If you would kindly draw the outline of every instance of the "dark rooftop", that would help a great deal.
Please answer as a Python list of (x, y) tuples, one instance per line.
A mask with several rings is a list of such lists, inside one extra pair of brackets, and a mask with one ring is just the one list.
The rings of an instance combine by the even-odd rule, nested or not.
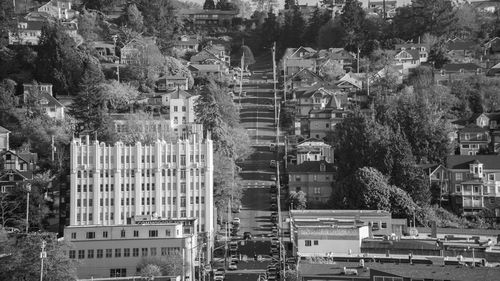
[(469, 164), (472, 164), (476, 160), (483, 164), (485, 169), (500, 169), (500, 156), (496, 155), (474, 155), (470, 156), (468, 155), (452, 155), (447, 157), (446, 163), (446, 167), (450, 169), (460, 169), (469, 170)]
[(323, 172), (331, 173), (335, 172), (334, 164), (333, 163), (329, 163), (323, 160), (319, 161), (306, 161), (301, 164), (297, 165), (290, 165), (289, 168), (289, 173), (319, 173), (321, 165), (325, 165), (325, 169)]

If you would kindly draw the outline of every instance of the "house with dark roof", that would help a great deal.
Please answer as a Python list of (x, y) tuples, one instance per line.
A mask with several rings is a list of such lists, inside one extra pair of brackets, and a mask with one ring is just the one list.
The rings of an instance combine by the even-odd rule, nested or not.
[(500, 52), (500, 37), (495, 37), (489, 39), (483, 43), (483, 50), (485, 55), (488, 54), (495, 54)]
[(181, 35), (174, 41), (173, 42), (173, 48), (174, 48), (184, 53), (187, 52), (197, 52), (199, 47), (200, 42), (200, 38), (196, 35)]
[(38, 45), (42, 32), (42, 28), (45, 22), (40, 20), (31, 20), (19, 19), (16, 27), (10, 30), (8, 34), (9, 41), (9, 45)]
[(313, 86), (317, 84), (320, 84), (324, 82), (324, 79), (314, 72), (306, 68), (304, 68), (292, 75), (287, 77), (285, 83), (285, 87), (287, 87), (287, 91), (293, 90), (295, 88), (305, 88)]
[(342, 76), (339, 80), (335, 82), (336, 86), (340, 88), (342, 91), (347, 92), (356, 92), (362, 89), (363, 89), (363, 78), (361, 74), (357, 74), (350, 72)]
[(451, 40), (447, 42), (447, 55), (449, 59), (450, 59), (452, 63), (470, 63), (473, 59), (479, 49), (479, 45), (472, 41), (458, 40)]
[(25, 106), (29, 104), (34, 102), (38, 106), (43, 109), (48, 116), (54, 119), (59, 120), (63, 120), (65, 117), (65, 106), (60, 102), (53, 96), (52, 88), (52, 84), (43, 83), (35, 84), (27, 83), (23, 83), (23, 93), (21, 103), (22, 106)]
[(447, 157), (446, 162), (446, 167), (448, 172), (450, 187), (450, 205), (457, 214), (472, 215), (477, 214), (483, 210), (492, 210), (492, 219), (500, 220), (500, 187), (497, 183), (497, 179), (500, 179), (500, 156), (496, 155), (473, 155), (469, 156), (461, 155), (452, 155)]
[(95, 42), (90, 42), (90, 46), (95, 52), (100, 62), (113, 63), (114, 63), (119, 60), (118, 56), (116, 55), (115, 46), (114, 42), (98, 41), (93, 41)]
[(474, 63), (450, 63), (444, 64), (438, 72), (434, 74), (434, 78), (437, 84), (443, 84), (445, 85), (453, 81), (466, 79), (472, 76), (481, 75), (485, 75), (486, 70), (482, 67)]
[(483, 128), (473, 124), (470, 124), (461, 129), (458, 133), (458, 140), (460, 148), (460, 155), (476, 155), (480, 152), (486, 152), (488, 151), (491, 139), (489, 129), (487, 128)]
[(317, 66), (318, 64), (317, 71), (319, 75), (324, 75), (325, 71), (326, 70), (336, 65), (340, 65), (343, 69), (350, 70), (354, 64), (356, 60), (356, 55), (352, 54), (353, 53), (347, 51), (343, 48), (331, 48), (326, 50), (326, 49), (318, 51), (316, 55), (317, 59)]
[(164, 92), (170, 89), (174, 89), (177, 88), (181, 90), (188, 90), (188, 79), (189, 78), (178, 75), (166, 75), (168, 76), (163, 76), (158, 78), (155, 83), (157, 92)]
[(302, 135), (322, 139), (326, 137), (335, 130), (336, 125), (342, 122), (347, 117), (350, 112), (346, 107), (348, 103), (347, 93), (339, 93), (331, 96), (328, 102), (323, 108), (310, 110), (307, 118), (301, 119), (301, 123)]
[(322, 85), (318, 84), (310, 87), (298, 89), (294, 90), (294, 95), (297, 101), (296, 107), (297, 115), (303, 117), (307, 117), (311, 110), (317, 110), (324, 109), (330, 101), (331, 97), (340, 92), (338, 88), (332, 87), (326, 87)]
[(309, 47), (300, 47), (296, 48), (287, 48), (280, 62), (279, 66), (284, 72), (285, 80), (289, 76), (291, 76), (303, 69), (307, 69), (313, 72), (316, 72), (317, 63), (316, 61), (315, 54), (318, 52), (314, 49)]
[(221, 45), (215, 44), (210, 44), (202, 50), (190, 58), (190, 62), (194, 64), (219, 64), (228, 67), (230, 64), (230, 57), (226, 53), (225, 47)]
[(319, 161), (306, 161), (297, 165), (292, 164), (288, 166), (289, 170), (288, 172), (289, 178), (289, 192), (294, 191), (301, 191), (305, 193), (308, 202), (317, 202), (326, 203), (330, 197), (332, 190), (332, 185), (334, 181), (335, 173), (335, 167), (333, 163), (329, 163), (324, 160)]
[(15, 188), (22, 187), (31, 181), (33, 178), (34, 173), (37, 168), (37, 163), (38, 157), (36, 153), (32, 153), (28, 151), (21, 151), (17, 152), (12, 150), (8, 150), (0, 153), (2, 166), (0, 168), (0, 192), (4, 193), (10, 191)]
[(216, 64), (197, 64), (189, 63), (188, 68), (191, 72), (194, 78), (195, 77), (212, 77), (219, 78), (223, 76), (221, 75), (228, 74), (229, 70), (228, 68), (223, 66), (224, 65)]

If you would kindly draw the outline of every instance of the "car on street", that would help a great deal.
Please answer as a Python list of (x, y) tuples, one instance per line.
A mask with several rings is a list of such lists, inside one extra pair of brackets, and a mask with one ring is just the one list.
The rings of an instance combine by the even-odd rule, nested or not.
[(231, 260), (230, 258), (231, 262), (238, 263), (238, 261), (239, 261), (237, 256), (235, 255), (231, 255)]
[(241, 220), (239, 219), (241, 218), (236, 217), (232, 219), (234, 220), (232, 221), (233, 225), (239, 225)]
[(272, 168), (276, 168), (276, 160), (270, 160), (270, 165), (268, 165)]
[(251, 240), (252, 239), (252, 235), (251, 232), (244, 232), (243, 237), (243, 239), (247, 240)]
[(271, 202), (275, 203), (276, 201), (277, 203), (277, 195), (273, 193), (271, 196)]
[(214, 270), (214, 276), (220, 276), (225, 277), (225, 269), (223, 268), (218, 268)]
[(272, 275), (267, 277), (267, 281), (276, 281), (277, 280), (276, 276)]
[(273, 203), (271, 205), (271, 210), (276, 211), (277, 209), (277, 204)]
[(269, 148), (271, 152), (274, 151), (275, 151), (276, 147), (277, 146), (273, 143), (272, 142), (269, 146)]
[(237, 264), (235, 262), (231, 262), (228, 267), (229, 270), (237, 270)]
[(276, 176), (275, 175), (271, 175), (270, 180), (272, 181), (276, 181)]

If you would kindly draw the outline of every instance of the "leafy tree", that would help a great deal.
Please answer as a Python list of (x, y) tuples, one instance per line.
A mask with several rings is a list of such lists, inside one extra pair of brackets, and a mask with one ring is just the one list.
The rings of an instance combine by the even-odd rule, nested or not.
[(447, 51), (446, 47), (445, 42), (441, 41), (431, 46), (429, 53), (428, 60), (431, 64), (432, 63), (435, 68), (439, 69), (445, 64), (449, 62), (450, 62), (450, 60), (447, 56)]
[(107, 39), (108, 31), (106, 25), (104, 24), (102, 14), (95, 11), (91, 11), (84, 9), (80, 15), (78, 21), (78, 33), (84, 38), (85, 42), (92, 42)]
[(339, 20), (331, 20), (324, 25), (319, 29), (317, 39), (317, 43), (318, 47), (322, 49), (332, 48), (344, 48), (346, 44), (346, 31), (340, 24)]
[(21, 225), (21, 218), (17, 215), (20, 213), (20, 209), (21, 201), (15, 201), (13, 197), (8, 195), (7, 193), (0, 193), (0, 224), (2, 228), (10, 225)]
[(115, 80), (111, 80), (101, 84), (100, 86), (102, 87), (101, 92), (104, 94), (107, 101), (107, 106), (110, 108), (115, 109), (127, 107), (130, 102), (140, 95), (136, 88), (133, 87), (129, 84), (121, 83)]
[(151, 278), (157, 276), (161, 276), (161, 269), (158, 265), (152, 264), (148, 264), (141, 268), (141, 276), (143, 277), (147, 277)]
[(303, 191), (297, 191), (299, 192), (292, 191), (289, 195), (288, 202), (292, 210), (293, 209), (298, 210), (302, 210), (306, 209), (307, 200), (306, 195)]
[(138, 142), (146, 145), (154, 143), (155, 140), (162, 139), (169, 140), (173, 139), (177, 139), (177, 135), (172, 132), (167, 132), (163, 130), (159, 131), (152, 131), (144, 129), (144, 124), (155, 119), (151, 114), (144, 112), (140, 112), (129, 115), (123, 124), (127, 127), (127, 131), (124, 131), (117, 133), (117, 139), (128, 145), (133, 145)]
[(188, 78), (188, 86), (189, 88), (193, 87), (194, 83), (194, 79), (191, 72), (180, 60), (173, 57), (165, 56), (165, 65), (164, 69), (168, 72), (163, 74), (168, 75), (177, 75)]
[(15, 26), (15, 17), (14, 12), (15, 14), (13, 3), (12, 1), (0, 1), (0, 48), (2, 48), (8, 44), (8, 41), (4, 39), (8, 38), (8, 32), (11, 28)]
[(141, 260), (137, 266), (141, 271), (147, 267), (154, 266), (159, 267), (161, 271), (161, 275), (166, 276), (178, 276), (182, 274), (183, 266), (183, 258), (180, 253), (166, 256), (158, 257), (145, 258)]
[(203, 9), (206, 10), (212, 10), (216, 8), (214, 0), (205, 0), (204, 4), (203, 5)]
[(117, 6), (122, 1), (118, 0), (82, 0), (82, 4), (85, 8), (97, 10), (101, 11)]
[(409, 75), (408, 80), (408, 84), (412, 86), (416, 89), (424, 89), (428, 88), (434, 84), (434, 72), (432, 68), (427, 66), (420, 66), (416, 68)]
[(283, 50), (290, 47), (300, 47), (302, 44), (302, 33), (305, 28), (306, 24), (302, 14), (296, 5), (290, 10), (286, 11), (284, 17), (284, 24), (282, 28), (280, 42), (280, 48)]

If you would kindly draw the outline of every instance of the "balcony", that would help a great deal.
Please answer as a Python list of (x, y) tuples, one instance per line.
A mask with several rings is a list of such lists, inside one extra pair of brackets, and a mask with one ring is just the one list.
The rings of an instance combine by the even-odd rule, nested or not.
[(463, 208), (483, 208), (482, 202), (479, 200), (464, 200), (463, 203)]

